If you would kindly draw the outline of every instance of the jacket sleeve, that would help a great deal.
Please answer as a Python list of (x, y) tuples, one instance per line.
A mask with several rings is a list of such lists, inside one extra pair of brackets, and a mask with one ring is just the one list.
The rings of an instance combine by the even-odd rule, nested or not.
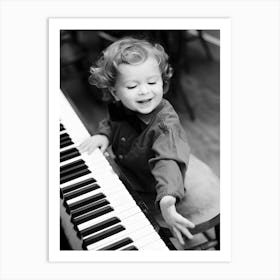
[(109, 119), (105, 119), (101, 121), (100, 122), (98, 126), (97, 130), (95, 134), (99, 134), (104, 135), (108, 137), (110, 144), (112, 141), (111, 142), (112, 138), (112, 125), (110, 120)]
[(185, 193), (184, 181), (190, 154), (190, 149), (188, 144), (186, 138), (180, 136), (180, 132), (179, 134), (178, 131), (171, 129), (165, 129), (164, 133), (163, 133), (157, 138), (152, 147), (154, 157), (149, 160), (151, 171), (156, 181), (156, 186), (155, 186), (157, 194), (155, 203), (157, 207), (160, 201), (164, 196), (169, 195), (176, 197), (176, 202), (180, 201), (183, 197)]

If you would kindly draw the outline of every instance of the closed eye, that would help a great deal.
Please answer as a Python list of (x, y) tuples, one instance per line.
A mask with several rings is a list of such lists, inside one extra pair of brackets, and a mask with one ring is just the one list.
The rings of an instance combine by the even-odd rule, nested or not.
[(128, 86), (127, 89), (132, 89), (136, 88), (136, 84), (135, 86)]
[(152, 85), (156, 84), (156, 82), (150, 82), (147, 84)]

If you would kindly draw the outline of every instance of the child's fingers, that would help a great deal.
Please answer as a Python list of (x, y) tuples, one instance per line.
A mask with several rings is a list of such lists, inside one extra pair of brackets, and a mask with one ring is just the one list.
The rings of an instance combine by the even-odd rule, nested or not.
[(176, 218), (177, 222), (187, 227), (194, 228), (195, 226), (192, 222), (182, 216), (183, 215), (178, 214), (178, 216)]
[(86, 147), (88, 146), (84, 145), (80, 146), (82, 145), (78, 146), (78, 148), (80, 152), (84, 152), (88, 149)]
[(174, 226), (175, 227), (172, 227), (173, 232), (175, 236), (176, 239), (177, 237), (177, 240), (181, 243), (179, 244), (184, 245), (185, 244), (180, 231)]
[(80, 152), (88, 152), (91, 148), (92, 150), (92, 145), (88, 144), (87, 145), (79, 146), (78, 148)]
[(92, 141), (92, 139), (88, 138), (90, 139), (88, 139), (78, 146), (79, 151), (83, 153), (84, 152), (88, 152), (86, 153), (90, 154), (98, 147), (98, 143), (96, 141)]
[(87, 151), (86, 146), (78, 146), (78, 150), (82, 153), (86, 151), (86, 149)]
[(100, 145), (100, 150), (103, 154), (104, 153), (107, 147), (106, 145), (102, 145), (101, 147)]
[(86, 140), (79, 145), (78, 148), (81, 152), (82, 152), (86, 151), (90, 143), (89, 139)]
[(91, 145), (87, 150), (88, 155), (92, 154), (97, 147), (96, 145)]
[(191, 239), (193, 238), (193, 236), (186, 227), (185, 227), (180, 224), (175, 225), (177, 226), (177, 227), (180, 231), (181, 232), (188, 238)]
[(87, 138), (80, 143), (80, 146), (86, 145), (92, 141), (92, 139), (93, 138), (89, 137)]

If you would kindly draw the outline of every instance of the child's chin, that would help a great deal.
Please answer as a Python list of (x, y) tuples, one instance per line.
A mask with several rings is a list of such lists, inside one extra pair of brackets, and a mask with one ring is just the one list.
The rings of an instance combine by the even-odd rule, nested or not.
[(149, 102), (149, 103), (138, 106), (137, 107), (139, 108), (137, 108), (140, 113), (144, 114), (148, 114), (154, 110), (155, 108), (155, 104), (154, 104), (151, 102)]
[(152, 112), (154, 108), (141, 108), (137, 110), (139, 111), (138, 112), (142, 114), (148, 114)]

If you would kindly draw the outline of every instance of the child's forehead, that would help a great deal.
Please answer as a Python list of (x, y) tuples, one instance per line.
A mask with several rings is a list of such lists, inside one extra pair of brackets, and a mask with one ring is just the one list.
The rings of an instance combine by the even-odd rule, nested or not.
[(160, 68), (158, 62), (154, 57), (150, 56), (143, 62), (141, 62), (137, 64), (132, 64), (122, 63), (118, 65), (118, 70), (119, 74), (126, 76), (128, 76), (136, 74), (156, 74), (160, 73)]

